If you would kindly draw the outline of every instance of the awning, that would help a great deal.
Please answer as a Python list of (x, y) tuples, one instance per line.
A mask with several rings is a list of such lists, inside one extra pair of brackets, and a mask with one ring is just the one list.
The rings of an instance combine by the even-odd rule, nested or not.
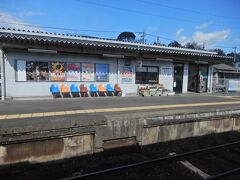
[(216, 64), (218, 65), (213, 65), (213, 66), (215, 69), (216, 70), (219, 72), (228, 71), (232, 71), (237, 72), (237, 69), (233, 66), (226, 64)]

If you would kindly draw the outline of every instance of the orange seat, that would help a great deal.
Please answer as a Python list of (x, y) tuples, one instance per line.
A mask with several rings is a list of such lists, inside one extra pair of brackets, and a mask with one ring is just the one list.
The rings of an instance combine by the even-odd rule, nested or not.
[(98, 87), (99, 92), (107, 92), (105, 85), (101, 84), (99, 84)]
[(67, 84), (61, 84), (60, 88), (60, 92), (63, 93), (70, 93), (70, 90)]

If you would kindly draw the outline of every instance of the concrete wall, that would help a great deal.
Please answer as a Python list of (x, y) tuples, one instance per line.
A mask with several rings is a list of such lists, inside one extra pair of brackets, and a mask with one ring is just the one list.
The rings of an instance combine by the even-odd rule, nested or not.
[[(145, 145), (167, 141), (180, 139), (190, 137), (206, 135), (212, 133), (217, 133), (231, 131), (240, 131), (240, 110), (229, 110), (231, 111), (211, 112), (205, 112), (182, 114), (158, 116), (156, 115), (153, 116), (140, 114), (133, 116), (129, 115), (115, 116), (105, 116), (105, 120), (101, 120), (101, 122), (94, 122), (90, 119), (86, 119), (86, 121), (78, 121), (78, 127), (73, 131), (72, 125), (70, 120), (60, 125), (66, 129), (58, 132), (57, 129), (54, 131), (45, 129), (42, 127), (35, 127), (32, 135), (30, 127), (28, 127), (28, 133), (20, 132), (11, 137), (7, 140), (1, 142), (0, 149), (0, 165), (2, 165), (27, 161), (32, 162), (38, 162), (49, 161), (83, 155), (103, 151), (104, 146), (104, 142), (115, 142), (115, 146), (121, 147), (121, 142), (128, 139), (134, 140), (141, 145)], [(12, 128), (3, 130), (13, 132)], [(119, 139), (123, 140), (116, 144)], [(126, 143), (125, 141), (125, 146), (130, 144)], [(73, 134), (68, 134), (72, 131)], [(53, 128), (46, 125), (46, 127)], [(71, 127), (69, 130), (66, 128)]]
[(39, 162), (43, 162), (61, 159), (79, 156), (87, 154), (93, 153), (94, 149), (94, 139), (92, 133), (87, 135), (77, 135), (68, 137), (52, 139), (32, 142), (30, 142), (0, 146), (0, 164), (10, 164), (27, 161)]
[[(240, 130), (240, 111), (236, 109), (236, 112), (232, 111), (216, 112), (200, 113), (171, 115), (149, 118), (138, 118), (134, 119), (121, 117), (121, 120), (111, 120), (107, 121), (107, 125), (103, 127), (99, 127), (96, 132), (95, 141), (96, 139), (96, 149), (101, 149), (103, 140), (132, 137), (135, 137), (138, 142), (142, 145), (146, 145), (165, 141), (174, 140), (190, 137), (206, 135), (212, 133), (217, 133), (231, 131), (236, 131)], [(239, 114), (237, 115), (230, 116), (235, 113)]]

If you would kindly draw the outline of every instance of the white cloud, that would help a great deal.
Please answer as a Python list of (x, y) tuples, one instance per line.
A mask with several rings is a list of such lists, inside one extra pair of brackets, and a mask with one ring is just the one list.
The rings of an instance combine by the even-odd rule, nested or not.
[(22, 13), (21, 11), (19, 15), (22, 17), (27, 17), (40, 16), (44, 16), (48, 15), (44, 12), (40, 12), (26, 11), (22, 11)]
[(13, 28), (17, 29), (21, 29), (37, 31), (41, 31), (41, 28), (36, 27), (32, 27), (24, 25), (28, 23), (23, 20), (18, 18), (17, 18), (13, 16), (9, 13), (4, 12), (0, 12), (0, 26), (3, 27)]
[[(206, 33), (202, 31), (196, 31), (191, 35), (186, 35), (182, 33), (183, 29), (182, 31), (183, 28), (179, 29), (176, 32), (177, 41), (183, 45), (184, 45), (188, 42), (195, 42), (199, 44), (205, 43), (205, 45), (207, 49), (211, 48), (215, 48), (215, 46), (219, 43), (225, 41), (228, 37), (229, 39), (230, 33), (230, 29), (228, 29), (217, 31), (210, 32)], [(238, 40), (236, 37), (235, 41)]]
[(186, 43), (191, 41), (187, 36), (181, 35), (183, 36), (180, 36), (178, 40), (180, 44), (185, 45)]
[(211, 23), (212, 25), (212, 21), (209, 21), (211, 22), (201, 24), (196, 26), (195, 25), (195, 29), (199, 29), (198, 30), (207, 28)]
[(177, 38), (178, 37), (182, 34), (182, 33), (184, 30), (185, 29), (181, 28), (177, 30), (175, 34)]
[(193, 37), (192, 35), (192, 39), (198, 43), (203, 43), (203, 42), (207, 44), (210, 43), (208, 44), (213, 44), (224, 40), (229, 36), (230, 32), (230, 30), (228, 29), (226, 30), (218, 31), (207, 33), (205, 33), (201, 31), (194, 32)]

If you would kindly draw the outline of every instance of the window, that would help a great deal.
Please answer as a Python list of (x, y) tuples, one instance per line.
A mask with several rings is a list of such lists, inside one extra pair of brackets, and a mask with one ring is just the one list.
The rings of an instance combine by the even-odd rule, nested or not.
[(144, 66), (141, 68), (136, 68), (136, 84), (156, 84), (158, 83), (159, 75), (159, 67), (149, 66)]
[(30, 61), (26, 61), (26, 80), (28, 81), (32, 81), (30, 80), (35, 81), (42, 80), (44, 81), (49, 80), (49, 73), (48, 62), (40, 62)]

